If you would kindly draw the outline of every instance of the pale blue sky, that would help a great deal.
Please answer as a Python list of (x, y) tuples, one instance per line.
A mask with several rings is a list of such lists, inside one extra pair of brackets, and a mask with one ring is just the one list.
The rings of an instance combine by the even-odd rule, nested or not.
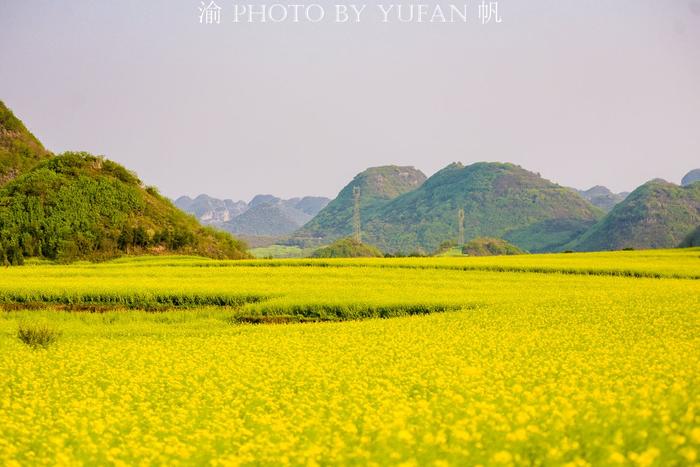
[(455, 24), (381, 24), (373, 20), (357, 24), (233, 24), (227, 16), (234, 2), (218, 1), (224, 9), (221, 25), (199, 25), (196, 0), (128, 0), (112, 1), (0, 0), (0, 99), (4, 100), (52, 151), (87, 150), (121, 162), (169, 196), (205, 193), (220, 197), (247, 199), (259, 192), (289, 197), (308, 194), (334, 196), (356, 173), (369, 166), (389, 164), (413, 165), (430, 174), (453, 161), (512, 161), (561, 184), (583, 188), (602, 183), (616, 190), (629, 190), (655, 176), (678, 182), (685, 172), (700, 165), (700, 1), (696, 0), (500, 0), (502, 25)]

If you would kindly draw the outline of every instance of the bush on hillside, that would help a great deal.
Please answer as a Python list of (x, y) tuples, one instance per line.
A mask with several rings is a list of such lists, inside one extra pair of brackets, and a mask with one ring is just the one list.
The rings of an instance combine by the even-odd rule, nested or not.
[(364, 257), (383, 257), (384, 255), (380, 250), (373, 246), (361, 243), (351, 238), (344, 238), (336, 241), (329, 246), (320, 248), (313, 252), (311, 257), (316, 258), (341, 258)]
[(481, 237), (472, 240), (463, 246), (462, 253), (471, 256), (493, 256), (526, 254), (527, 252), (511, 244), (504, 240), (496, 238)]

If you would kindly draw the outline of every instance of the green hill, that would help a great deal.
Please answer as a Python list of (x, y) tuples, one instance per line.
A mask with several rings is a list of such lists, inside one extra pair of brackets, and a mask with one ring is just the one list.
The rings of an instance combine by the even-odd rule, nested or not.
[(0, 186), (4, 185), (21, 174), (35, 166), (52, 155), (46, 150), (43, 146), (2, 101), (0, 101)]
[(5, 106), (0, 105), (2, 143), (0, 157), (4, 173), (4, 186), (0, 187), (0, 263), (20, 264), (27, 257), (37, 257), (63, 261), (82, 259), (104, 259), (127, 253), (131, 254), (171, 252), (202, 255), (217, 258), (238, 258), (249, 257), (244, 244), (225, 233), (202, 227), (194, 218), (182, 212), (153, 188), (146, 188), (135, 175), (117, 163), (85, 153), (68, 153), (53, 157)]
[(471, 256), (497, 256), (516, 255), (527, 254), (527, 252), (504, 240), (496, 238), (481, 237), (472, 240), (465, 244), (462, 249), (463, 254)]
[(370, 217), (383, 206), (396, 197), (416, 189), (426, 180), (426, 176), (420, 171), (412, 167), (384, 166), (367, 169), (358, 175), (347, 185), (342, 189), (338, 196), (323, 209), (309, 222), (294, 234), (294, 239), (302, 241), (307, 240), (321, 242), (348, 236), (353, 231), (352, 221), (354, 201), (353, 194), (353, 187), (360, 187), (360, 204), (363, 218)]
[(486, 237), (503, 238), (528, 251), (556, 251), (579, 235), (602, 216), (603, 212), (569, 189), (550, 182), (513, 164), (495, 163), (477, 163), (466, 167), (459, 164), (451, 164), (428, 179), (420, 187), (374, 209), (362, 212), (364, 239), (386, 251), (411, 251), (419, 249), (434, 251), (443, 241), (458, 238), (458, 210), (465, 209), (465, 238)]
[(323, 247), (316, 250), (312, 253), (311, 257), (316, 258), (342, 258), (365, 257), (383, 257), (384, 255), (380, 250), (373, 246), (358, 242), (351, 238), (345, 238), (337, 240), (329, 246)]
[(700, 182), (683, 187), (661, 180), (653, 180), (641, 186), (634, 191), (622, 202), (614, 207), (612, 211), (580, 238), (570, 244), (569, 248), (582, 251), (615, 250), (626, 248), (644, 249), (651, 248), (670, 248), (678, 246), (700, 223)]
[(194, 254), (218, 258), (247, 258), (244, 245), (227, 234), (203, 227), (192, 217), (182, 212), (153, 188), (144, 188), (136, 176), (114, 162), (84, 153), (68, 153), (48, 159), (0, 189), (0, 262), (21, 263), (24, 257), (39, 257), (69, 261), (77, 259), (102, 259), (127, 254), (172, 252)]
[(700, 181), (700, 169), (694, 169), (687, 173), (683, 178), (681, 182), (682, 187), (683, 186), (687, 186), (692, 184), (693, 183)]

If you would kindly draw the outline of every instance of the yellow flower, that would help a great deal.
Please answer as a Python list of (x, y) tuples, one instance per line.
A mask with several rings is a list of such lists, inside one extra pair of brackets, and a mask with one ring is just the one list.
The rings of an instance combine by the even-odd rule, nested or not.
[(696, 444), (700, 444), (700, 427), (696, 427), (691, 430), (690, 435), (691, 440)]
[(511, 453), (507, 451), (500, 451), (496, 453), (495, 453), (493, 457), (493, 461), (496, 463), (503, 464), (508, 464), (512, 462), (513, 457)]

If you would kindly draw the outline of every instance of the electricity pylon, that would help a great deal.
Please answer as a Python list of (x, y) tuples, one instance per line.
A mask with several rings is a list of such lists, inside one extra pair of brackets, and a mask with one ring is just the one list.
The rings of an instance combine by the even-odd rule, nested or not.
[(464, 209), (459, 209), (458, 214), (459, 239), (459, 241), (458, 245), (460, 246), (464, 245), (465, 240), (464, 235), (464, 224), (465, 216)]
[(353, 189), (354, 206), (353, 215), (353, 222), (354, 238), (359, 244), (361, 241), (361, 230), (360, 207), (360, 187), (356, 186)]

